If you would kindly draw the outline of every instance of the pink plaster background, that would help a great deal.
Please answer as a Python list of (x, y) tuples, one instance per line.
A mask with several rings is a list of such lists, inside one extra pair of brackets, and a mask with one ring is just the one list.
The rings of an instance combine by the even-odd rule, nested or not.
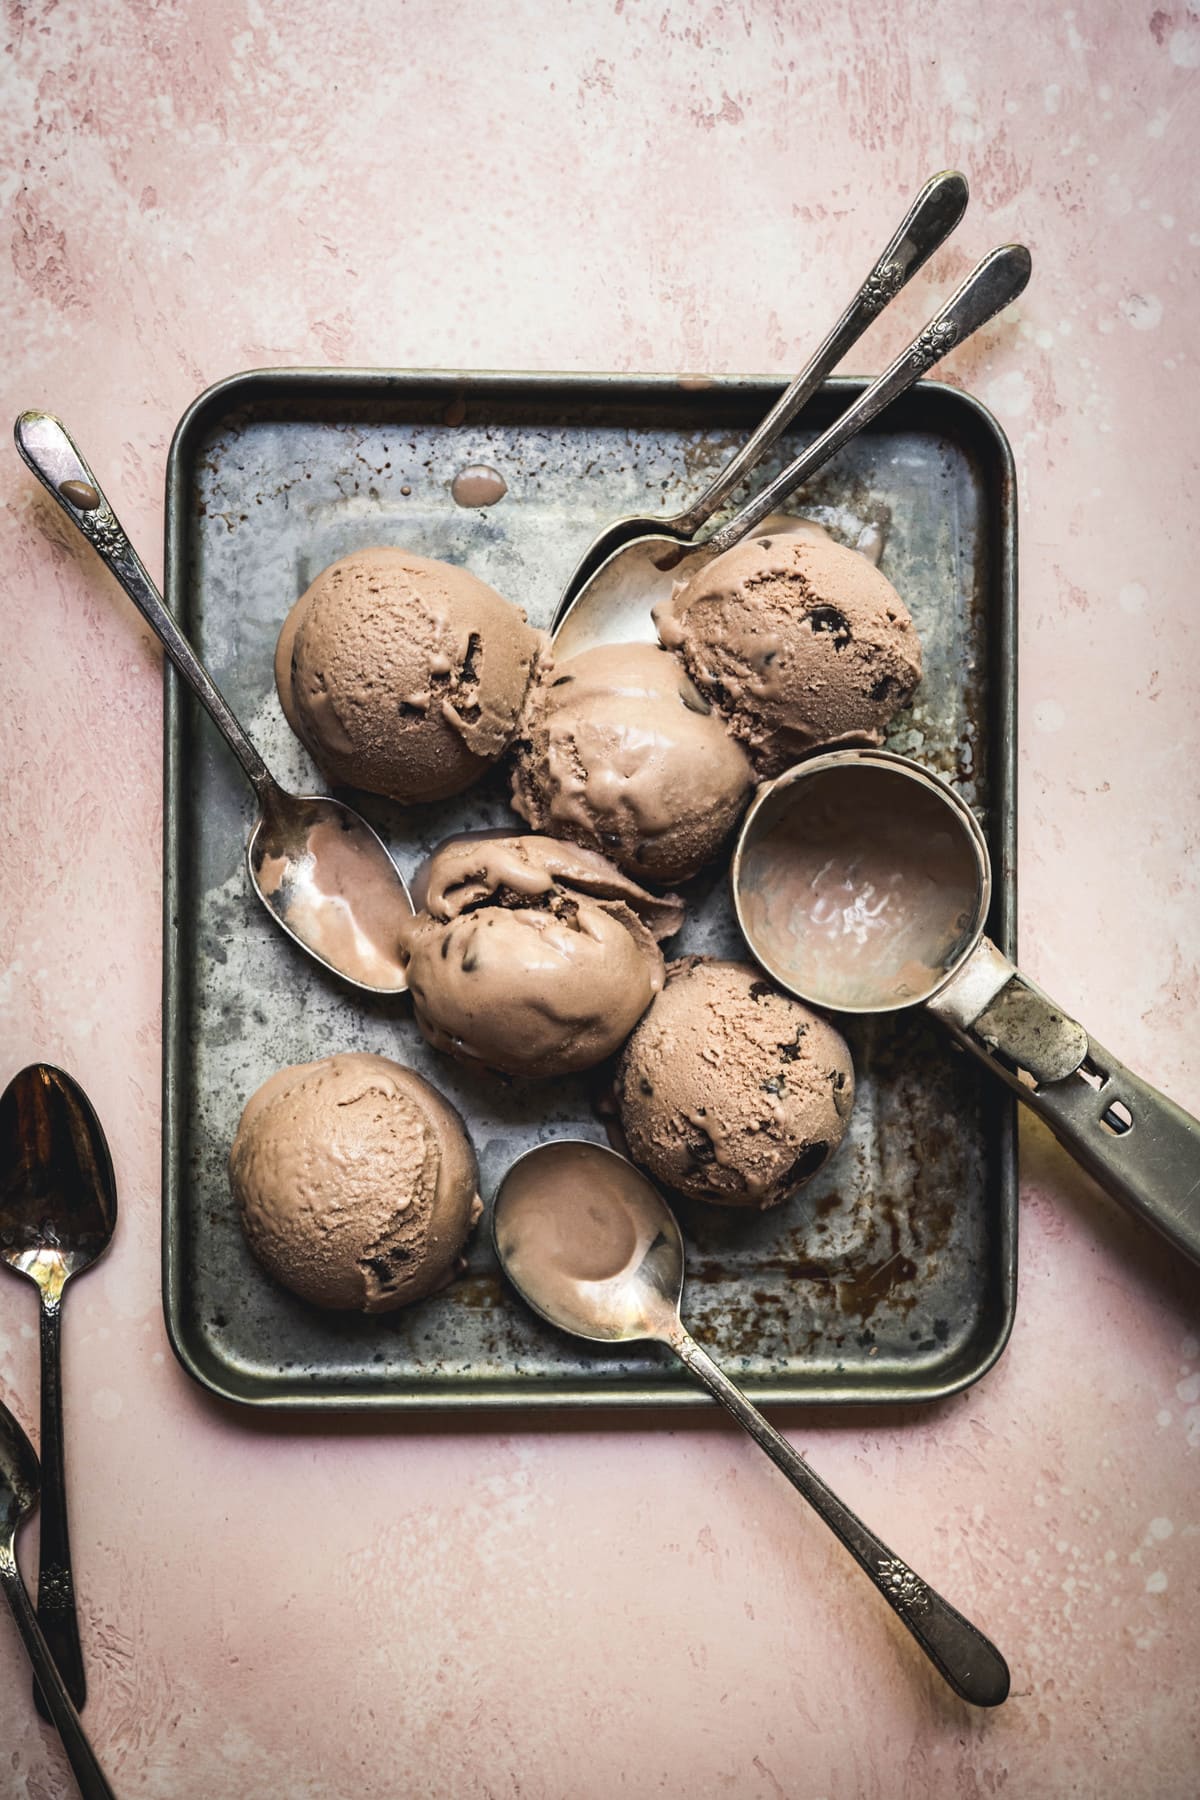
[[(4, 417), (35, 404), (64, 414), (157, 571), (165, 453), (176, 418), (202, 386), (243, 366), (303, 363), (794, 372), (926, 174), (952, 162), (971, 176), (972, 212), (931, 275), (942, 289), (993, 242), (1020, 236), (1034, 251), (1035, 278), (1019, 309), (949, 360), (946, 373), (991, 405), (1012, 437), (1021, 472), (1021, 926), (1025, 967), (1134, 1066), (1199, 1111), (1195, 529), (1200, 16), (1183, 5), (884, 0), (878, 5), (434, 0), (7, 3), (3, 59)], [(181, 1800), (380, 1795), (594, 1800), (672, 1792), (753, 1800), (905, 1800), (911, 1796), (1194, 1795), (1200, 1766), (1200, 1279), (1119, 1215), (1038, 1128), (1024, 1129), (1020, 1311), (1010, 1350), (983, 1385), (928, 1414), (798, 1417), (792, 1435), (834, 1484), (1007, 1651), (1015, 1691), (998, 1715), (976, 1715), (950, 1698), (838, 1548), (751, 1446), (715, 1423), (621, 1431), (264, 1424), (214, 1408), (173, 1363), (159, 1293), (160, 654), (112, 581), (73, 545), (11, 450), (2, 451), (4, 709), (0, 868), (0, 1080), (38, 1056), (74, 1069), (104, 1117), (121, 1182), (121, 1233), (108, 1262), (72, 1291), (65, 1324), (74, 1542), (92, 1687), (87, 1721), (119, 1795)], [(15, 1633), (0, 1620), (0, 1793), (46, 1799), (72, 1790), (55, 1742), (34, 1717)], [(37, 1389), (34, 1291), (0, 1280), (0, 1390), (32, 1424)], [(929, 281), (904, 296), (852, 364), (877, 369), (929, 310)]]

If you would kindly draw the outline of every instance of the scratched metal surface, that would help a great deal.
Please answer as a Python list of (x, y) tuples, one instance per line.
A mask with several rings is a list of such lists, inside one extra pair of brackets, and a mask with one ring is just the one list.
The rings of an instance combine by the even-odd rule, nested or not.
[[(242, 856), (252, 798), (225, 747), (168, 675), (167, 747), (164, 1293), (171, 1338), (185, 1366), (214, 1391), (250, 1404), (412, 1407), (689, 1403), (702, 1398), (666, 1353), (637, 1347), (616, 1355), (571, 1342), (532, 1318), (498, 1278), (486, 1222), (474, 1236), (467, 1274), (442, 1295), (384, 1318), (339, 1317), (312, 1309), (270, 1284), (244, 1248), (226, 1180), (226, 1156), (245, 1098), (277, 1067), (336, 1050), (373, 1049), (418, 1067), (460, 1107), (477, 1146), (485, 1201), (517, 1152), (548, 1136), (605, 1134), (595, 1107), (603, 1076), (524, 1085), (465, 1071), (426, 1048), (404, 1002), (363, 1002), (315, 967), (274, 928), (246, 885)], [(275, 634), (293, 599), (320, 568), (352, 548), (388, 541), (466, 565), (547, 624), (563, 579), (599, 526), (626, 511), (673, 511), (765, 411), (778, 385), (753, 379), (699, 383), (650, 378), (412, 376), (321, 371), (239, 377), (199, 400), (177, 432), (168, 477), (168, 599), (279, 777), (311, 792), (321, 781), (283, 722), (271, 680)], [(948, 1393), (978, 1377), (1004, 1347), (1015, 1291), (1015, 1189), (1012, 1102), (929, 1023), (913, 1017), (850, 1024), (859, 1093), (846, 1144), (812, 1184), (779, 1210), (754, 1216), (680, 1204), (689, 1261), (685, 1315), (696, 1333), (759, 1400), (908, 1402)], [(1006, 444), (986, 414), (954, 391), (929, 384), (914, 392), (808, 487), (802, 508), (851, 542), (866, 522), (885, 528), (884, 568), (915, 614), (927, 670), (915, 707), (897, 720), (889, 743), (959, 781), (988, 831), (998, 874), (992, 934), (1012, 946), (1012, 484)], [(449, 831), (509, 820), (500, 774), (458, 800), (408, 812), (364, 796), (361, 805), (407, 868)], [(690, 883), (690, 916), (674, 950), (743, 955), (720, 875)], [(508, 497), (486, 513), (461, 510), (449, 495), (456, 471), (481, 460), (504, 474)], [(826, 424), (858, 384), (830, 383), (790, 444)]]

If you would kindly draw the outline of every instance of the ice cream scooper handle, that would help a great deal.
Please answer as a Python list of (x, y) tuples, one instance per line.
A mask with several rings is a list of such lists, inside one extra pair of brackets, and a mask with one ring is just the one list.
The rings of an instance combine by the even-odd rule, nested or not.
[(757, 466), (823, 382), (881, 312), (952, 233), (962, 216), (968, 200), (967, 180), (957, 171), (943, 171), (927, 181), (847, 308), (801, 372), (779, 398), (759, 427), (692, 505), (671, 520), (672, 528), (691, 537), (717, 510), (723, 501)]
[(19, 453), (62, 510), (98, 554), (159, 639), (178, 672), (200, 700), (232, 750), (265, 806), (277, 786), (266, 766), (169, 611), (80, 451), (58, 418), (40, 411), (26, 411), (17, 418), (14, 434)]
[(871, 383), (831, 427), (798, 456), (775, 480), (708, 539), (706, 547), (716, 554), (731, 548), (783, 502), (867, 424), (932, 368), (953, 346), (965, 340), (1023, 292), (1031, 272), (1030, 252), (1023, 245), (1009, 244), (994, 250), (979, 264), (933, 318), (884, 373)]
[(984, 938), (953, 978), (927, 1005), (951, 1030), (957, 1039), (987, 1063), (1047, 1125), (1072, 1156), (1122, 1204), (1152, 1226), (1193, 1262), (1200, 1265), (1200, 1122), (1116, 1060), (1021, 973), (994, 945)]

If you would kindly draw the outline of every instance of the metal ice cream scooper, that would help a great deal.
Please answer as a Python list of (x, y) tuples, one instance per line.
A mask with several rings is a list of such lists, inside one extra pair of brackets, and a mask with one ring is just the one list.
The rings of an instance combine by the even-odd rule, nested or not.
[(879, 749), (846, 749), (812, 757), (760, 788), (743, 822), (731, 864), (732, 898), (741, 929), (755, 958), (782, 987), (805, 1002), (836, 1011), (873, 1014), (922, 1004), (1044, 1120), (1062, 1144), (1111, 1194), (1200, 1264), (1200, 1122), (1123, 1066), (1034, 984), (983, 934), (993, 886), (987, 842), (967, 802), (949, 784), (907, 759)]

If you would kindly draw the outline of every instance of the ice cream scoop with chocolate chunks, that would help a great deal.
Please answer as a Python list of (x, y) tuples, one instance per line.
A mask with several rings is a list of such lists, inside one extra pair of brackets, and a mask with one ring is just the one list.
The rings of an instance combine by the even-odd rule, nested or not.
[(629, 1152), (658, 1182), (692, 1197), (721, 1205), (767, 1208), (778, 1204), (819, 1171), (841, 1143), (854, 1098), (854, 1074), (848, 1045), (831, 1023), (780, 991), (752, 965), (689, 956), (668, 965), (663, 989), (628, 1041), (617, 1064), (614, 1098)]
[(353, 552), (321, 572), (291, 609), (279, 635), (275, 664), (277, 690), (289, 724), (331, 780), (413, 804), (440, 799), (463, 791), (506, 751), (515, 733), (528, 688), (545, 646), (544, 635), (529, 626), (521, 610), (465, 569), (393, 547), (375, 547)]
[(688, 879), (718, 854), (748, 799), (754, 779), (749, 757), (696, 687), (678, 659), (652, 644), (601, 645), (544, 667), (541, 680), (532, 687), (521, 727), (513, 777), (513, 806), (533, 827), (604, 853), (637, 878), (668, 884)]
[(806, 531), (749, 538), (718, 556), (653, 610), (662, 643), (678, 654), (695, 683), (746, 746), (760, 775), (772, 776), (818, 745), (882, 742), (888, 724), (910, 698), (921, 676), (921, 648), (911, 616), (894, 587), (866, 555)]
[(679, 930), (685, 911), (676, 896), (652, 896), (596, 852), (537, 835), (452, 840), (434, 853), (425, 876), (422, 908), (401, 929), (415, 1019), (428, 1041), (442, 1052), (513, 1075), (546, 1078), (586, 1069), (616, 1051), (663, 985), (664, 961), (657, 941)]

